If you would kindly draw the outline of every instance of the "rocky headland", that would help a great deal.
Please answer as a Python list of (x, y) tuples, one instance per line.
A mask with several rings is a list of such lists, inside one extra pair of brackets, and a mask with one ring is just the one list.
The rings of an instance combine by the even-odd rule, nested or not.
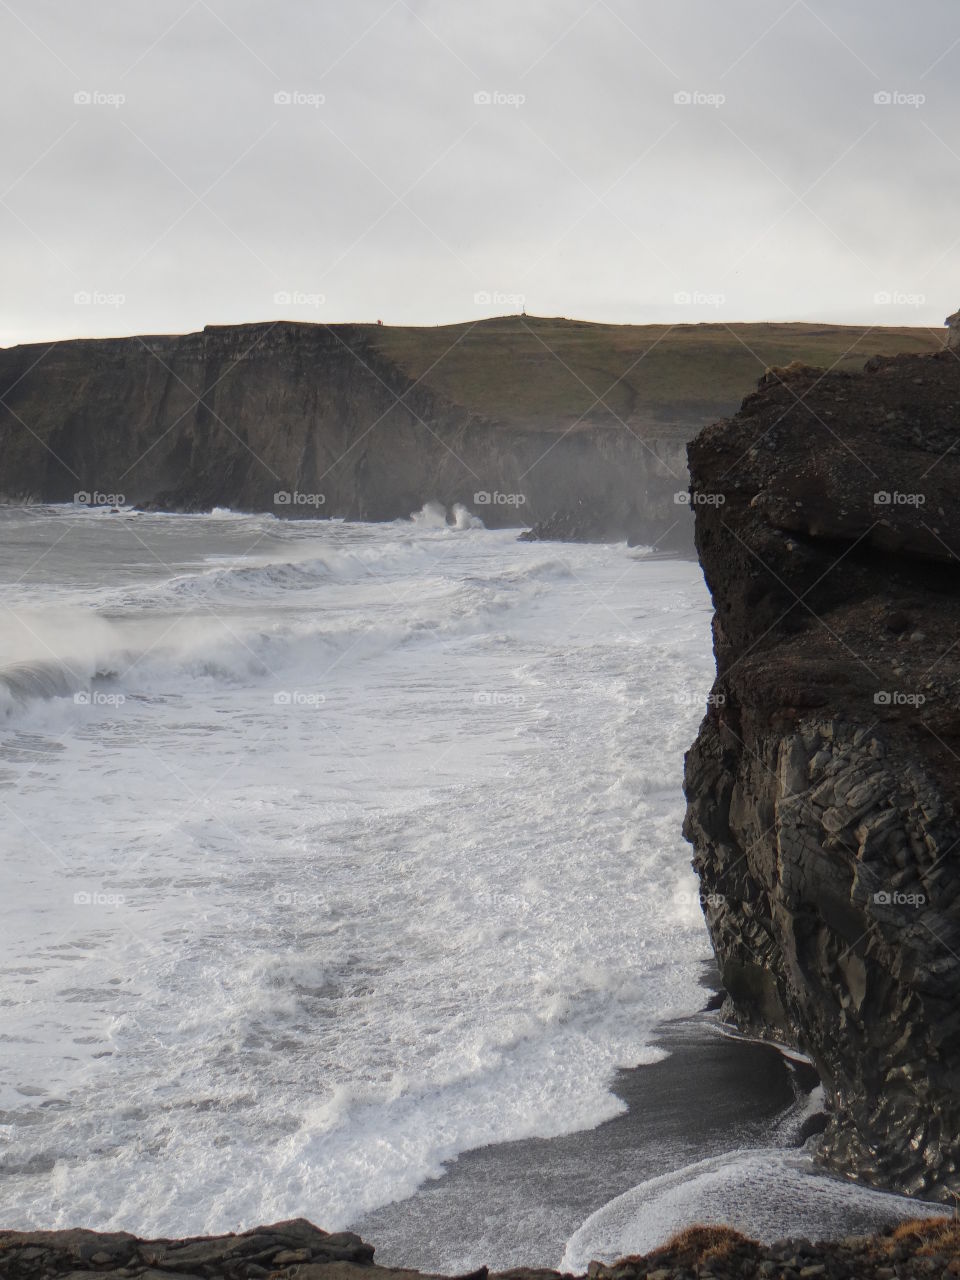
[(873, 1184), (940, 1200), (960, 1191), (960, 581), (960, 359), (946, 353), (872, 359), (861, 373), (796, 366), (770, 370), (736, 416), (706, 428), (689, 448), (697, 549), (713, 600), (717, 676), (698, 738), (686, 758), (686, 830), (702, 885), (704, 908), (728, 998), (725, 1012), (748, 1030), (799, 1046), (811, 1056), (824, 1082), (829, 1117), (820, 1154), (830, 1169)]
[(704, 425), (734, 410), (744, 387), (769, 364), (799, 358), (859, 369), (870, 351), (937, 350), (943, 340), (926, 330), (803, 325), (618, 326), (519, 316), (429, 329), (278, 322), (208, 328), (194, 334), (67, 341), (0, 349), (0, 501), (68, 502), (191, 511), (223, 507), (288, 516), (326, 516), (379, 521), (406, 517), (429, 501), (466, 507), (491, 527), (534, 527), (536, 537), (611, 540), (692, 549), (692, 514), (683, 501), (688, 485), (685, 445)]

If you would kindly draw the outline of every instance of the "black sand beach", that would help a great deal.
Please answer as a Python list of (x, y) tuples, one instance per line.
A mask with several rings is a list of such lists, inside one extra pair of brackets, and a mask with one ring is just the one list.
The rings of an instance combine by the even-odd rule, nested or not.
[(656, 1041), (669, 1055), (657, 1063), (619, 1072), (611, 1087), (629, 1109), (595, 1129), (549, 1139), (531, 1139), (485, 1147), (462, 1154), (440, 1178), (429, 1181), (412, 1198), (383, 1207), (352, 1224), (351, 1228), (376, 1245), (378, 1263), (430, 1271), (447, 1271), (487, 1265), (493, 1270), (522, 1265), (558, 1266), (569, 1238), (588, 1216), (615, 1197), (646, 1180), (736, 1148), (769, 1145), (774, 1124), (818, 1083), (812, 1067), (787, 1060), (776, 1047), (727, 1036), (713, 1013), (705, 1012), (664, 1025)]

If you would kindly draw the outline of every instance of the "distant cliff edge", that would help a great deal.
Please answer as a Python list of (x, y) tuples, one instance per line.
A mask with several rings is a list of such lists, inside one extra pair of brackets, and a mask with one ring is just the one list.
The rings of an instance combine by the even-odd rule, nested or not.
[(78, 494), (104, 506), (114, 497), (145, 507), (194, 511), (220, 506), (279, 514), (386, 520), (408, 515), (426, 502), (461, 503), (491, 526), (536, 526), (546, 536), (620, 538), (670, 547), (690, 540), (690, 508), (675, 496), (688, 488), (684, 445), (700, 427), (736, 406), (737, 389), (769, 363), (816, 358), (856, 369), (876, 350), (933, 350), (941, 340), (927, 331), (804, 325), (613, 326), (526, 317), (507, 318), (434, 328), (272, 323), (210, 328), (189, 335), (68, 341), (0, 350), (0, 499), (9, 502), (66, 502)]
[(960, 536), (960, 359), (948, 353), (873, 359), (859, 374), (795, 367), (770, 372), (735, 417), (705, 429), (689, 447), (697, 549), (713, 599), (717, 677), (696, 743), (687, 755), (685, 833), (693, 845), (707, 919), (728, 995), (727, 1012), (746, 1028), (797, 1044), (811, 1055), (823, 1078), (829, 1119), (821, 1150), (829, 1166), (849, 1176), (941, 1200), (960, 1191)]

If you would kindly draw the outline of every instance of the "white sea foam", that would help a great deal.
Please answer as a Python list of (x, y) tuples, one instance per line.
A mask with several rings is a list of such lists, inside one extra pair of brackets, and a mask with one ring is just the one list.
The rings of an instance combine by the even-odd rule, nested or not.
[(736, 1152), (705, 1160), (649, 1181), (621, 1195), (590, 1216), (569, 1241), (559, 1269), (576, 1273), (585, 1271), (591, 1260), (611, 1262), (626, 1255), (648, 1253), (684, 1228), (695, 1224), (728, 1225), (766, 1243), (795, 1236), (816, 1240), (870, 1232), (903, 1219), (942, 1213), (942, 1208), (822, 1176), (814, 1169), (812, 1158), (804, 1152), (769, 1149)]
[(222, 1230), (304, 1213), (331, 1229), (414, 1189), (447, 1159), (476, 1144), (596, 1125), (622, 1108), (608, 1087), (616, 1066), (648, 1061), (658, 1020), (696, 1008), (707, 942), (682, 837), (681, 759), (699, 720), (712, 673), (707, 594), (694, 564), (645, 560), (621, 546), (544, 548), (436, 511), (381, 527), (228, 514), (102, 519), (67, 510), (3, 513), (6, 626), (0, 656), (7, 714), (0, 722), (0, 779), (10, 811), (0, 923), (5, 939), (0, 1115), (7, 1226), (87, 1225), (163, 1233)]

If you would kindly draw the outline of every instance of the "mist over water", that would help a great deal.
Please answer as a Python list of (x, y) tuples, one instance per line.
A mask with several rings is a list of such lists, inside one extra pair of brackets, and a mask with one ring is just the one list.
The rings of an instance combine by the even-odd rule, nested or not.
[(223, 1230), (303, 1214), (333, 1229), (412, 1191), (457, 1153), (480, 1144), (592, 1127), (624, 1107), (608, 1088), (616, 1066), (653, 1060), (656, 1022), (702, 1003), (697, 979), (709, 950), (681, 828), (681, 754), (693, 738), (712, 676), (708, 597), (695, 564), (650, 559), (637, 548), (518, 544), (515, 533), (449, 526), (435, 510), (387, 527), (276, 520), (261, 516), (111, 515), (63, 508), (1, 512), (4, 622), (0, 644), (0, 774), (7, 840), (0, 919), (5, 939), (0, 1114), (7, 1227), (83, 1225), (172, 1234)]

